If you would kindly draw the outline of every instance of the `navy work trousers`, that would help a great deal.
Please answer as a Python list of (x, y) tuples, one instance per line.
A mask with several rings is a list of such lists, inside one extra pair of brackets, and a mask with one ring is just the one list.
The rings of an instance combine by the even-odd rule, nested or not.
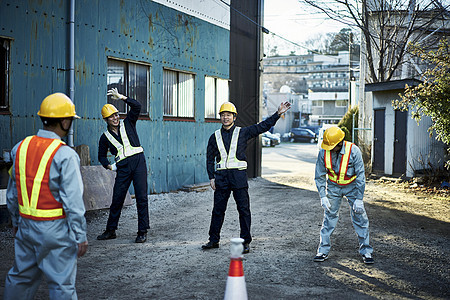
[(224, 221), (225, 213), (228, 201), (232, 190), (239, 214), (240, 230), (240, 236), (246, 243), (250, 243), (252, 239), (250, 234), (251, 220), (250, 204), (249, 200), (248, 187), (244, 188), (234, 189), (223, 189), (217, 188), (214, 193), (214, 202), (209, 233), (209, 240), (212, 242), (219, 242), (220, 238), (220, 232)]
[(119, 220), (126, 195), (132, 181), (134, 186), (138, 218), (138, 231), (146, 233), (149, 228), (149, 222), (148, 201), (147, 190), (148, 186), (147, 181), (147, 173), (146, 162), (144, 154), (140, 153), (127, 158), (126, 157), (127, 164), (118, 167), (113, 192), (112, 203), (111, 203), (109, 216), (106, 228), (108, 230), (117, 230)]

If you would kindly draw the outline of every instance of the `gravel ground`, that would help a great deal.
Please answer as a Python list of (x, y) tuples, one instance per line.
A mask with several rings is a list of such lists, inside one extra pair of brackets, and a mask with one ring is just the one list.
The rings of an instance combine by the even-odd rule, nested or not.
[[(393, 185), (368, 180), (365, 197), (366, 209), (369, 216), (375, 264), (370, 266), (363, 265), (358, 253), (357, 239), (350, 221), (348, 204), (343, 203), (340, 213), (341, 217), (333, 236), (333, 246), (328, 260), (322, 263), (312, 262), (319, 239), (319, 232), (323, 213), (311, 177), (300, 175), (280, 176), (276, 175), (250, 180), (253, 240), (250, 253), (244, 256), (244, 271), (249, 299), (297, 299), (301, 298), (340, 299), (450, 299), (449, 248), (450, 216), (449, 199), (445, 197), (435, 198), (426, 195), (409, 193)], [(204, 252), (199, 246), (206, 241), (212, 206), (213, 192), (209, 190), (201, 192), (181, 192), (153, 195), (149, 196), (151, 226), (148, 242), (144, 244), (134, 244), (137, 225), (136, 209), (134, 205), (124, 208), (115, 240), (98, 241), (94, 238), (103, 231), (108, 211), (91, 212), (87, 213), (89, 248), (87, 254), (78, 261), (77, 290), (80, 299), (222, 299), (224, 294), (229, 264), (229, 239), (239, 235), (238, 213), (231, 197), (223, 229), (220, 248)], [(0, 297), (3, 293), (5, 276), (13, 261), (13, 241), (10, 228), (0, 228)], [(38, 292), (37, 299), (47, 299), (48, 293), (44, 282)]]

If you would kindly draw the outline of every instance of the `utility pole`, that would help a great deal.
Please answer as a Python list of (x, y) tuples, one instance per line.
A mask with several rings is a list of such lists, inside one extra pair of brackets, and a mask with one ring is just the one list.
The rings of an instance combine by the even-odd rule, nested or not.
[(351, 107), (352, 101), (352, 82), (354, 79), (352, 67), (352, 50), (353, 38), (353, 34), (351, 31), (349, 34), (349, 73), (348, 92), (349, 97), (348, 102), (348, 109), (352, 108)]

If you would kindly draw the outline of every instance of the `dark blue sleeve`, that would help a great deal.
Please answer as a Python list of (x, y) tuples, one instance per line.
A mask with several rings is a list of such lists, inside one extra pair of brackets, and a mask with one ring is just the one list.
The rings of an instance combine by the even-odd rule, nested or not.
[(130, 109), (127, 115), (127, 119), (133, 124), (137, 124), (136, 123), (139, 117), (142, 105), (137, 101), (136, 100), (129, 97), (127, 97), (126, 101), (125, 99), (126, 104), (130, 107)]
[(207, 170), (208, 176), (210, 180), (216, 177), (214, 175), (215, 170), (215, 166), (216, 160), (215, 162), (216, 157), (218, 154), (218, 150), (217, 143), (215, 139), (215, 134), (212, 134), (209, 139), (207, 147)]
[(107, 157), (107, 153), (109, 148), (109, 143), (105, 135), (106, 134), (102, 134), (99, 140), (98, 153), (98, 159), (104, 168), (106, 168), (110, 163)]
[(256, 124), (243, 128), (245, 131), (247, 135), (247, 139), (250, 139), (257, 136), (258, 135), (267, 131), (273, 126), (275, 125), (277, 121), (280, 117), (276, 111), (274, 114), (265, 120), (257, 124)]

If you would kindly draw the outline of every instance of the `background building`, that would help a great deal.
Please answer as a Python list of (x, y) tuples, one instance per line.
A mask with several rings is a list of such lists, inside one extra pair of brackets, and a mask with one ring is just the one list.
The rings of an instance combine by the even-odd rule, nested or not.
[(264, 96), (268, 114), (284, 99), (292, 103), (293, 107), (286, 115), (285, 122), (278, 122), (275, 128), (275, 132), (285, 133), (284, 130), (305, 125), (320, 125), (330, 123), (337, 123), (347, 111), (350, 105), (356, 105), (358, 97), (356, 79), (359, 78), (358, 63), (353, 60), (350, 67), (349, 51), (340, 51), (335, 55), (325, 55), (312, 53), (305, 55), (268, 57), (263, 60), (264, 66), (263, 78), (265, 91)]
[[(259, 63), (261, 29), (239, 13), (259, 23), (262, 10), (261, 1), (220, 1), (208, 0), (199, 2), (186, 0), (128, 1), (111, 0), (33, 1), (0, 1), (0, 136), (0, 148), (6, 153), (21, 139), (36, 132), (42, 125), (36, 113), (42, 100), (51, 93), (63, 92), (72, 97), (81, 120), (77, 120), (67, 143), (76, 147), (84, 145), (85, 152), (82, 156), (84, 165), (97, 165), (98, 138), (107, 127), (100, 114), (101, 107), (108, 102), (115, 104), (124, 117), (128, 109), (121, 103), (107, 99), (106, 90), (116, 86), (120, 92), (136, 99), (142, 103), (141, 116), (136, 125), (148, 164), (149, 193), (167, 192), (189, 184), (207, 182), (206, 161), (206, 147), (209, 136), (221, 126), (217, 111), (222, 102), (230, 99), (238, 107), (240, 125), (250, 125), (260, 120)], [(10, 164), (5, 153), (1, 162), (1, 188), (5, 189), (7, 177), (4, 172)], [(253, 155), (249, 165), (249, 176), (258, 176), (259, 157)], [(254, 140), (249, 148), (254, 154), (260, 152), (259, 140)], [(240, 13), (230, 9), (231, 4)]]

